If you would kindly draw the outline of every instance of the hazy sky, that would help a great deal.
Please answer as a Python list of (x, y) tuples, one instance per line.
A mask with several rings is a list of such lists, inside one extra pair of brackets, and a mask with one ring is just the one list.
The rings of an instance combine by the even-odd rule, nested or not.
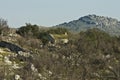
[(51, 26), (65, 22), (68, 22), (72, 20), (75, 20), (83, 16), (90, 14), (94, 14), (102, 16), (107, 16), (111, 17), (116, 18), (119, 20), (120, 20), (120, 0), (0, 0), (0, 17), (1, 17), (8, 20), (8, 24), (12, 27), (20, 27), (26, 24), (27, 23), (36, 24), (44, 26)]

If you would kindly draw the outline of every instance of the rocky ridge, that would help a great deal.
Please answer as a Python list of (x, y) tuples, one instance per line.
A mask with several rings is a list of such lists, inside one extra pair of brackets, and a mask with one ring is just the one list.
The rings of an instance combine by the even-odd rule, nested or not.
[(109, 17), (100, 16), (94, 15), (89, 15), (82, 17), (77, 20), (74, 20), (67, 23), (67, 22), (54, 26), (57, 27), (63, 27), (75, 32), (85, 31), (86, 30), (94, 28), (98, 28), (110, 34), (111, 35), (119, 36), (120, 34), (120, 21), (119, 21), (116, 19)]

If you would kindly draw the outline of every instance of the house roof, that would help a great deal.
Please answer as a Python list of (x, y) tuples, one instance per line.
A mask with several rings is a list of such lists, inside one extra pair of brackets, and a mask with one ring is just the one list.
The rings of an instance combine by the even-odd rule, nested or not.
[(68, 35), (62, 34), (49, 34), (55, 39), (67, 39), (68, 37)]

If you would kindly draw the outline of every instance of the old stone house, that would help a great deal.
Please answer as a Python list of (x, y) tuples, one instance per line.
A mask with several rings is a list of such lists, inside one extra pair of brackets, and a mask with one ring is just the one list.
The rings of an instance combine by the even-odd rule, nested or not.
[(68, 34), (66, 33), (64, 34), (49, 34), (49, 43), (52, 44), (67, 44), (69, 40), (68, 39)]

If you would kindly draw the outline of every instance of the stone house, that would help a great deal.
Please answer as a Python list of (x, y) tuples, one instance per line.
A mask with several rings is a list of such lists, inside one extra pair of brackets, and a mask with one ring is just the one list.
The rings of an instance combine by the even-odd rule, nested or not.
[(68, 34), (66, 33), (64, 34), (49, 34), (49, 38), (48, 36), (49, 42), (51, 44), (67, 44), (69, 40), (68, 39)]

